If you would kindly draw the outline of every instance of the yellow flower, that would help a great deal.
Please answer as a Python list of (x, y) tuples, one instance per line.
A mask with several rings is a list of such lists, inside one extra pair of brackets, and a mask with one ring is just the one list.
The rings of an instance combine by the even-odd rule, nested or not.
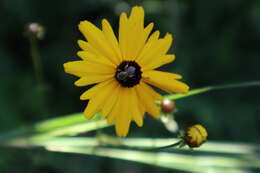
[(202, 125), (198, 124), (192, 126), (187, 129), (183, 138), (185, 142), (188, 146), (192, 148), (197, 147), (198, 147), (205, 142), (206, 142), (208, 135), (207, 130)]
[(108, 123), (115, 123), (115, 128), (118, 136), (126, 136), (129, 130), (130, 122), (135, 121), (138, 126), (142, 126), (144, 113), (147, 112), (154, 117), (159, 117), (159, 109), (155, 103), (156, 100), (162, 100), (162, 96), (153, 90), (148, 84), (153, 85), (167, 92), (186, 93), (190, 87), (185, 84), (176, 80), (182, 78), (180, 75), (154, 70), (154, 69), (171, 62), (175, 59), (175, 55), (167, 53), (172, 43), (172, 38), (171, 34), (166, 34), (163, 38), (159, 38), (159, 31), (156, 31), (150, 35), (153, 28), (153, 22), (144, 28), (144, 8), (137, 6), (132, 8), (129, 18), (126, 13), (121, 13), (119, 24), (119, 36), (118, 41), (109, 22), (105, 19), (102, 20), (102, 28), (101, 30), (88, 21), (82, 21), (79, 25), (79, 29), (88, 41), (79, 40), (78, 43), (82, 50), (77, 53), (81, 60), (70, 62), (64, 64), (65, 72), (77, 76), (81, 78), (75, 82), (75, 86), (84, 86), (94, 84), (96, 85), (82, 94), (80, 100), (89, 100), (88, 104), (83, 114), (88, 118), (92, 118), (99, 111), (102, 118), (107, 118)]

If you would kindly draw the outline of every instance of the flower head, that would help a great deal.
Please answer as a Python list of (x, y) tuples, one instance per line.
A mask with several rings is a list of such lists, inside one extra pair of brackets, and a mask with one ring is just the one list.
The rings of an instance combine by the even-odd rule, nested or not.
[(39, 39), (43, 39), (45, 32), (45, 30), (43, 26), (38, 23), (31, 23), (27, 25), (26, 28), (25, 34), (28, 36), (29, 36)]
[(158, 117), (160, 109), (155, 102), (157, 100), (162, 100), (162, 96), (152, 89), (149, 84), (157, 87), (167, 92), (184, 93), (188, 91), (189, 87), (185, 84), (176, 80), (182, 78), (181, 75), (153, 70), (163, 65), (171, 62), (175, 59), (175, 55), (167, 53), (172, 43), (172, 38), (171, 34), (166, 34), (163, 38), (159, 38), (159, 31), (151, 32), (153, 28), (153, 22), (144, 27), (144, 8), (136, 6), (132, 8), (129, 18), (126, 13), (121, 13), (119, 24), (119, 35), (117, 39), (109, 23), (106, 19), (102, 19), (102, 29), (98, 28), (88, 21), (82, 21), (79, 25), (79, 29), (83, 34), (87, 41), (78, 40), (78, 44), (82, 50), (77, 54), (82, 60), (70, 62), (64, 64), (65, 72), (80, 77), (75, 83), (76, 86), (84, 86), (93, 84), (97, 84), (82, 94), (80, 100), (89, 100), (88, 104), (83, 114), (88, 118), (92, 118), (99, 111), (102, 118), (107, 118), (108, 123), (115, 123), (115, 127), (116, 131), (119, 136), (126, 136), (129, 130), (130, 122), (135, 121), (138, 126), (143, 126), (143, 114), (147, 112), (154, 117)]
[(204, 143), (205, 142), (206, 142), (208, 135), (207, 130), (202, 125), (198, 124), (196, 125), (194, 125), (186, 129), (188, 130), (185, 131), (184, 138), (183, 136), (184, 141), (188, 146), (192, 148), (197, 147), (198, 147)]

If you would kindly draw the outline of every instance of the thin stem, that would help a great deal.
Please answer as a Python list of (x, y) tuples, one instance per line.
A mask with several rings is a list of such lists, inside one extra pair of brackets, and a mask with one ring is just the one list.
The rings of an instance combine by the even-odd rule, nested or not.
[(255, 86), (260, 86), (260, 81), (253, 81), (251, 82), (247, 82), (232, 84), (220, 85), (214, 86), (210, 86), (197, 89), (194, 89), (190, 91), (186, 94), (173, 94), (166, 96), (165, 97), (165, 98), (173, 100), (175, 100), (186, 97), (203, 93), (215, 90), (225, 89), (236, 88), (248, 87)]
[(123, 141), (126, 141), (119, 138), (110, 136), (103, 134), (101, 134), (97, 136), (98, 143), (102, 145), (100, 146), (106, 146), (121, 147), (125, 149), (139, 150), (148, 151), (154, 151), (159, 150), (176, 147), (181, 145), (183, 142), (184, 141), (180, 140), (171, 144), (163, 146), (158, 146), (160, 147), (154, 146), (146, 146), (143, 144), (135, 146), (133, 145), (129, 145), (129, 143)]
[(43, 75), (43, 69), (42, 64), (41, 57), (39, 53), (37, 42), (37, 38), (34, 36), (28, 36), (28, 38), (30, 42), (30, 48), (31, 56), (33, 64), (35, 74), (37, 83), (37, 89), (39, 93), (40, 100), (42, 105), (42, 109), (41, 112), (42, 116), (47, 115), (48, 113), (47, 100), (46, 102), (47, 97), (46, 90), (46, 86), (44, 82)]
[(180, 145), (184, 142), (181, 140), (177, 142), (172, 144), (160, 147), (158, 147), (147, 149), (150, 150), (160, 150), (172, 148), (180, 146)]
[(37, 42), (36, 38), (32, 36), (29, 36), (30, 45), (31, 51), (31, 55), (33, 64), (36, 77), (37, 83), (39, 87), (43, 87), (44, 86), (43, 75), (43, 71), (41, 59), (38, 49)]

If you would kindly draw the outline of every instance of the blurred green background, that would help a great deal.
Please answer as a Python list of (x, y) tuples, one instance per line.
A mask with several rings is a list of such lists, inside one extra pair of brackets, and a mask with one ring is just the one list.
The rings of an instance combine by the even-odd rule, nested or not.
[[(182, 74), (185, 82), (193, 88), (197, 88), (211, 85), (258, 80), (260, 75), (260, 1), (254, 0), (222, 0), (214, 1), (198, 0), (194, 1), (186, 0), (131, 0), (127, 1), (111, 0), (57, 0), (53, 1), (33, 0), (0, 0), (1, 25), (0, 30), (0, 55), (1, 59), (0, 68), (0, 132), (3, 133), (19, 127), (26, 126), (42, 120), (67, 114), (82, 111), (87, 103), (79, 101), (79, 95), (87, 88), (77, 88), (72, 83), (77, 79), (63, 72), (63, 63), (77, 59), (76, 53), (79, 49), (76, 42), (83, 37), (77, 29), (78, 23), (82, 20), (88, 20), (99, 26), (102, 18), (107, 18), (114, 28), (118, 28), (118, 16), (121, 11), (129, 11), (130, 6), (143, 5), (146, 11), (146, 23), (155, 21), (155, 29), (159, 29), (163, 35), (167, 32), (173, 33), (175, 40), (171, 52), (176, 53), (177, 57), (175, 62), (165, 66), (161, 69)], [(178, 111), (175, 117), (181, 128), (198, 123), (206, 126), (209, 132), (209, 140), (215, 140), (233, 142), (243, 142), (260, 143), (260, 132), (260, 96), (259, 87), (252, 87), (217, 91), (183, 99), (177, 102)], [(0, 149), (0, 173), (24, 172), (29, 173), (40, 172), (58, 173), (107, 172), (144, 172), (148, 171), (152, 173), (163, 172), (170, 172), (169, 170), (130, 162), (92, 156), (85, 156), (55, 153), (32, 150)], [(46, 31), (44, 39), (39, 42), (39, 50), (41, 55), (44, 74), (44, 99), (42, 96), (36, 80), (31, 57), (29, 41), (24, 35), (25, 25), (32, 22), (37, 22), (43, 25)], [(133, 123), (128, 137), (172, 137), (171, 133), (164, 128), (163, 124), (147, 116), (143, 128), (137, 128)], [(107, 128), (105, 133), (113, 133), (113, 128)]]

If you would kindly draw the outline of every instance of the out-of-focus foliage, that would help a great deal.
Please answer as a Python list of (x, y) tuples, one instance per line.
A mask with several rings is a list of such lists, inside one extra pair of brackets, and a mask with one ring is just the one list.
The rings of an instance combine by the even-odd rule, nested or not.
[[(174, 33), (175, 43), (171, 51), (177, 54), (176, 63), (165, 66), (164, 69), (174, 72), (183, 74), (186, 81), (192, 88), (196, 88), (210, 85), (253, 80), (259, 79), (260, 73), (259, 69), (260, 63), (260, 2), (256, 0), (222, 0), (214, 1), (198, 0), (194, 1), (182, 0), (145, 0), (141, 1), (135, 0), (124, 1), (110, 0), (80, 0), (76, 1), (68, 0), (45, 1), (25, 0), (0, 0), (0, 9), (1, 24), (0, 31), (0, 55), (1, 59), (0, 68), (0, 129), (1, 133), (45, 119), (83, 110), (85, 104), (79, 100), (79, 94), (84, 91), (73, 86), (74, 78), (64, 73), (62, 63), (75, 59), (78, 48), (76, 41), (83, 38), (76, 27), (79, 21), (87, 19), (100, 26), (100, 22), (103, 17), (108, 18), (114, 28), (118, 27), (118, 13), (134, 5), (143, 5), (146, 10), (147, 23), (152, 21), (156, 22), (155, 29), (160, 29), (162, 34), (169, 32)], [(181, 127), (197, 123), (203, 124), (208, 128), (210, 140), (221, 140), (259, 143), (260, 119), (258, 115), (260, 111), (260, 95), (259, 88), (244, 88), (233, 90), (225, 90), (187, 98), (176, 102), (178, 110), (175, 117)], [(35, 172), (66, 173), (72, 172), (76, 173), (89, 172), (97, 173), (102, 172), (121, 172), (125, 170), (131, 172), (165, 172), (169, 170), (123, 161), (74, 155), (7, 149), (0, 149), (0, 172), (10, 173), (23, 171), (27, 173)], [(44, 26), (46, 31), (45, 38), (39, 42), (39, 48), (42, 59), (45, 85), (41, 88), (37, 87), (30, 51), (29, 43), (24, 34), (25, 25), (31, 22), (38, 22)], [(172, 137), (171, 133), (166, 130), (163, 125), (147, 116), (145, 126), (141, 129), (134, 127), (129, 136), (164, 137)], [(113, 133), (113, 129), (106, 129), (107, 133)], [(44, 98), (40, 92), (44, 89)]]

